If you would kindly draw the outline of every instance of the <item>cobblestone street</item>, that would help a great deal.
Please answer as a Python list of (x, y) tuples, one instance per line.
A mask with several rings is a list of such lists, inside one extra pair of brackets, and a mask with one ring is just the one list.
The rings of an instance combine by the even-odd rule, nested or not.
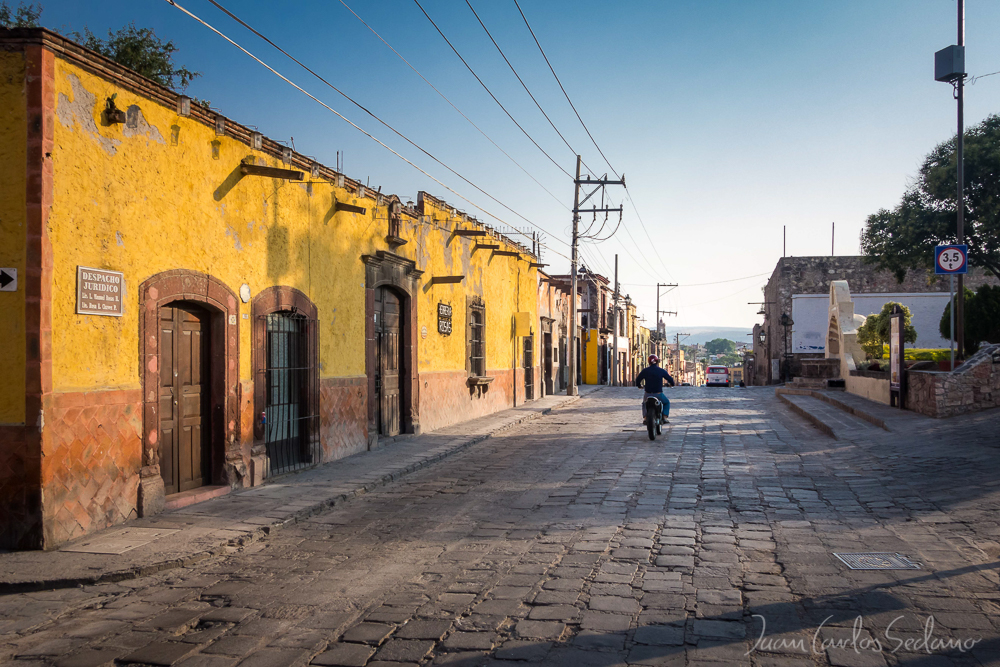
[[(836, 441), (791, 411), (769, 388), (720, 390), (688, 387), (669, 390), (672, 423), (651, 443), (639, 421), (639, 390), (608, 388), (495, 436), (386, 486), (278, 531), (231, 554), (130, 581), (0, 597), (0, 660), (22, 665), (86, 666), (127, 663), (195, 666), (258, 665), (513, 664), (518, 661), (571, 666), (737, 664), (783, 667), (799, 665), (1000, 665), (1000, 417), (995, 411), (956, 420), (907, 419), (908, 430), (888, 432), (856, 418), (846, 419)], [(921, 564), (920, 570), (852, 571), (833, 552), (897, 552)]]

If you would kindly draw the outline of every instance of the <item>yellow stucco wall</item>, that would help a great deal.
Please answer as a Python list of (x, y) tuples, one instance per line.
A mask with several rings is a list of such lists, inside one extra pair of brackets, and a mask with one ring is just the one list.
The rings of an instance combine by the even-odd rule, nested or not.
[(581, 367), (582, 381), (585, 384), (599, 384), (599, 378), (600, 338), (598, 329), (589, 329), (582, 332), (584, 350), (583, 355), (583, 362)]
[[(161, 271), (184, 268), (211, 274), (236, 291), (245, 282), (254, 294), (271, 285), (287, 285), (305, 292), (319, 308), (322, 377), (364, 375), (365, 268), (360, 256), (389, 248), (386, 243), (387, 208), (324, 181), (309, 185), (255, 176), (239, 177), (240, 160), (250, 157), (261, 165), (282, 167), (281, 161), (227, 136), (216, 136), (214, 130), (57, 58), (53, 206), (49, 220), (54, 259), (52, 333), (53, 389), (58, 392), (94, 388), (138, 388), (138, 287), (142, 281)], [(520, 356), (511, 332), (511, 315), (518, 309), (536, 314), (536, 273), (525, 260), (472, 250), (476, 240), (452, 236), (454, 226), (472, 227), (460, 215), (428, 201), (423, 219), (403, 218), (402, 236), (409, 242), (394, 252), (416, 261), (422, 271), (418, 325), (428, 327), (428, 338), (418, 340), (419, 372), (465, 369), (465, 295), (481, 294), (487, 309), (487, 368), (509, 369)], [(126, 278), (125, 317), (78, 316), (74, 312), (77, 265), (123, 271)], [(101, 123), (105, 99), (115, 93), (118, 108), (140, 107), (142, 117), (137, 128)], [(251, 330), (249, 318), (240, 320), (240, 378), (251, 380)], [(437, 334), (437, 302), (454, 305), (453, 335)], [(466, 275), (462, 284), (430, 286), (430, 278), (439, 275)], [(367, 214), (333, 212), (334, 199), (367, 208)], [(250, 315), (250, 304), (241, 304), (241, 314)]]
[[(426, 326), (429, 334), (418, 342), (419, 372), (460, 371), (466, 368), (467, 294), (482, 297), (486, 310), (486, 366), (488, 370), (510, 370), (515, 362), (520, 366), (522, 343), (513, 337), (513, 312), (529, 312), (533, 322), (537, 315), (537, 269), (531, 269), (525, 259), (506, 256), (497, 256), (487, 249), (474, 249), (477, 244), (498, 244), (508, 251), (513, 248), (493, 238), (460, 237), (453, 234), (455, 228), (473, 228), (459, 216), (428, 199), (424, 201), (425, 221), (412, 221), (402, 236), (413, 239), (396, 252), (416, 260), (419, 268), (425, 271), (419, 296), (418, 326)], [(450, 304), (453, 309), (453, 333), (447, 336), (439, 335), (437, 329), (438, 303)], [(447, 284), (431, 284), (432, 277), (465, 275), (463, 283)]]
[(25, 81), (25, 61), (23, 53), (0, 51), (0, 119), (0, 267), (17, 268), (19, 283), (17, 292), (0, 292), (0, 338), (3, 342), (3, 351), (0, 355), (0, 423), (23, 423), (25, 418), (25, 323), (24, 276), (26, 257), (26, 207), (27, 117)]

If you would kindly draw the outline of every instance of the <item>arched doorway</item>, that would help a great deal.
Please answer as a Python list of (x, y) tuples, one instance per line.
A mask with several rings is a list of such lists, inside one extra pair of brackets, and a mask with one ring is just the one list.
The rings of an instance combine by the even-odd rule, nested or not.
[(388, 437), (398, 435), (401, 431), (401, 394), (400, 371), (402, 364), (402, 348), (401, 344), (402, 324), (401, 299), (392, 288), (383, 286), (375, 289), (374, 300), (374, 314), (375, 336), (374, 342), (375, 364), (375, 402), (377, 414), (378, 435)]
[(278, 474), (318, 463), (321, 457), (319, 449), (318, 352), (315, 321), (296, 311), (282, 310), (264, 316), (265, 340), (264, 362), (265, 402), (263, 427), (269, 474)]
[(138, 502), (139, 516), (149, 516), (164, 510), (166, 496), (209, 485), (239, 486), (243, 483), (245, 468), (241, 463), (239, 418), (238, 413), (239, 323), (237, 297), (226, 285), (214, 277), (194, 271), (180, 269), (154, 274), (140, 285), (140, 336), (141, 382), (143, 389), (143, 449)]
[(210, 406), (212, 369), (211, 356), (211, 320), (209, 311), (196, 303), (177, 301), (159, 307), (159, 348), (160, 352), (159, 397), (159, 465), (166, 495), (183, 492), (206, 485), (211, 482), (211, 413)]
[(317, 464), (323, 460), (322, 428), (320, 406), (319, 320), (317, 308), (305, 293), (288, 286), (272, 286), (262, 290), (252, 301), (253, 332), (254, 405), (255, 421), (252, 465), (260, 465), (264, 478)]
[(417, 298), (422, 271), (417, 269), (414, 261), (380, 249), (373, 254), (360, 257), (365, 265), (365, 286), (366, 340), (365, 363), (368, 386), (368, 437), (369, 449), (376, 447), (380, 436), (387, 437), (402, 433), (420, 434), (417, 377)]

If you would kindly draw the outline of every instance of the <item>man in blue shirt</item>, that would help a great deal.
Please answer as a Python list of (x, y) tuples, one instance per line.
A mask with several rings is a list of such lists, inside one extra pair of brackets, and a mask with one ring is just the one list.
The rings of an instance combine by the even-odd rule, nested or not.
[(653, 353), (648, 358), (649, 365), (639, 373), (635, 380), (635, 386), (644, 387), (645, 392), (642, 403), (643, 424), (645, 424), (647, 420), (645, 399), (652, 395), (659, 399), (663, 406), (663, 418), (665, 422), (669, 414), (669, 401), (663, 393), (663, 384), (665, 379), (672, 388), (675, 384), (673, 378), (663, 369), (659, 367), (659, 358)]

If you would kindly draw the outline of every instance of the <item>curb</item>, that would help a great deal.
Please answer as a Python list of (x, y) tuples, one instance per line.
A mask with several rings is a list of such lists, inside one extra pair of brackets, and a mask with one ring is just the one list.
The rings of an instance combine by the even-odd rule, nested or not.
[[(71, 588), (130, 580), (172, 569), (191, 566), (217, 556), (228, 554), (270, 536), (273, 531), (299, 522), (419, 471), (489, 439), (514, 427), (548, 414), (555, 409), (577, 402), (582, 396), (578, 394), (549, 407), (534, 411), (482, 435), (474, 436), (450, 449), (428, 457), (401, 470), (384, 474), (376, 480), (334, 498), (317, 503), (247, 534), (187, 556), (151, 564), (108, 572), (90, 577), (56, 578), (17, 582), (0, 582), (0, 595), (5, 595)], [(585, 394), (590, 395), (596, 393), (598, 389)]]
[[(776, 391), (776, 396), (788, 407), (794, 412), (809, 421), (821, 431), (833, 439), (838, 440), (837, 436), (831, 427), (814, 415), (798, 405), (785, 396), (786, 393), (792, 394), (792, 392), (782, 392), (780, 393)], [(795, 390), (794, 395), (811, 395), (805, 390)]]
[(775, 389), (776, 395), (784, 394), (797, 395), (805, 395), (814, 397), (838, 408), (890, 433), (892, 431), (884, 420), (861, 409), (846, 403), (826, 393), (810, 389), (796, 389), (779, 387)]

